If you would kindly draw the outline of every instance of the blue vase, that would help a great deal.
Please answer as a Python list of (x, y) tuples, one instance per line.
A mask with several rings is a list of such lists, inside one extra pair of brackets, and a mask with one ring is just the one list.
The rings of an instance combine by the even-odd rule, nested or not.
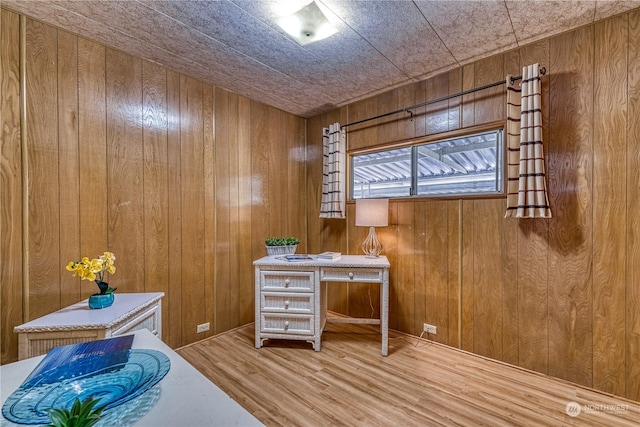
[(108, 307), (112, 305), (115, 298), (114, 293), (107, 294), (94, 294), (89, 297), (88, 304), (91, 309), (99, 309)]

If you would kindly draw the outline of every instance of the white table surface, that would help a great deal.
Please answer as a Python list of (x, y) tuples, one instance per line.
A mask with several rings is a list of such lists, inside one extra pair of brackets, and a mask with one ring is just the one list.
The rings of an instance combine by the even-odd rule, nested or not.
[(106, 308), (94, 310), (89, 308), (88, 303), (86, 299), (57, 311), (25, 323), (14, 328), (14, 333), (27, 332), (44, 328), (51, 330), (58, 328), (80, 327), (89, 328), (93, 326), (98, 327), (107, 327), (111, 326), (124, 317), (144, 305), (150, 305), (157, 300), (163, 297), (165, 293), (160, 292), (156, 293), (116, 293), (114, 305)]
[(366, 268), (376, 267), (389, 268), (390, 264), (386, 256), (380, 256), (376, 258), (370, 258), (360, 255), (343, 255), (339, 258), (334, 260), (322, 259), (318, 259), (316, 255), (310, 254), (311, 260), (301, 261), (289, 261), (282, 259), (278, 259), (283, 255), (267, 256), (254, 261), (252, 265), (259, 266), (271, 266), (284, 265), (293, 266), (297, 265), (302, 266), (344, 267), (346, 268), (350, 267), (355, 268), (361, 267)]
[[(153, 407), (133, 425), (154, 427), (161, 426), (184, 427), (236, 426), (240, 427), (261, 426), (260, 422), (185, 360), (146, 329), (135, 332), (132, 348), (154, 349), (162, 352), (170, 358), (171, 366), (169, 372), (156, 386), (130, 402), (134, 402), (149, 393), (159, 395)], [(0, 397), (3, 404), (12, 392), (18, 388), (44, 356), (39, 356), (17, 362), (0, 366)], [(20, 424), (13, 424), (0, 415), (0, 426), (17, 426)], [(96, 426), (107, 425), (101, 421)], [(159, 390), (153, 390), (159, 386)]]

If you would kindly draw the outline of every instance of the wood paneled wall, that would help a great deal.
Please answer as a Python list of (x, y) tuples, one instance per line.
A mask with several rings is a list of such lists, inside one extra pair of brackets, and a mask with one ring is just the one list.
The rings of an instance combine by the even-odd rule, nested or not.
[[(148, 62), (4, 10), (0, 22), (0, 117), (2, 124), (0, 211), (1, 336), (2, 364), (17, 358), (16, 325), (87, 297), (95, 285), (72, 278), (63, 265), (79, 256), (95, 256), (108, 249), (116, 254), (118, 271), (109, 281), (122, 292), (164, 291), (163, 339), (174, 348), (253, 321), (253, 282), (251, 261), (264, 254), (263, 240), (267, 235), (289, 234), (302, 237), (301, 253), (334, 250), (358, 254), (367, 230), (354, 226), (354, 205), (348, 205), (348, 221), (318, 219), (321, 170), (321, 128), (333, 122), (351, 122), (519, 74), (522, 66), (537, 61), (548, 68), (543, 81), (544, 136), (553, 220), (504, 219), (505, 199), (392, 201), (389, 226), (378, 230), (391, 264), (391, 327), (417, 335), (425, 322), (437, 325), (436, 341), (640, 401), (640, 161), (640, 12), (634, 11), (459, 68), (338, 109), (307, 121)], [(348, 146), (352, 150), (505, 119), (503, 89), (495, 88), (415, 110), (414, 117), (390, 117), (349, 128)], [(377, 315), (378, 289), (365, 284), (330, 284), (330, 309), (358, 317)], [(196, 335), (195, 325), (211, 321), (212, 332)], [(25, 70), (19, 65), (23, 45)]]
[[(348, 123), (503, 79), (506, 74), (519, 75), (523, 66), (537, 61), (548, 69), (542, 87), (544, 134), (550, 197), (554, 217), (549, 220), (504, 219), (505, 198), (486, 199), (391, 201), (389, 227), (377, 229), (392, 265), (390, 316), (392, 328), (419, 335), (425, 322), (438, 326), (436, 341), (639, 401), (640, 397), (640, 201), (640, 11), (635, 11), (478, 61), (418, 83), (411, 84), (310, 119), (308, 125), (309, 151), (321, 149), (320, 128), (334, 122)], [(500, 87), (422, 108), (412, 122), (402, 116), (381, 119), (348, 129), (348, 150), (352, 150), (505, 119), (505, 89)], [(309, 163), (309, 251), (334, 250), (357, 254), (367, 231), (354, 226), (354, 205), (348, 205), (348, 221), (318, 220), (320, 163)], [(371, 315), (367, 285), (333, 285), (329, 308), (348, 315)], [(374, 308), (378, 302), (377, 289), (371, 289)]]
[[(305, 251), (306, 229), (305, 198), (305, 120), (91, 41), (2, 9), (0, 65), (2, 135), (0, 252), (2, 364), (17, 359), (17, 340), (12, 327), (86, 298), (97, 289), (94, 283), (78, 280), (63, 268), (68, 262), (82, 256), (96, 257), (106, 250), (115, 252), (117, 272), (108, 281), (121, 292), (163, 292), (163, 340), (174, 348), (253, 321), (253, 260), (266, 254), (263, 240), (270, 235), (297, 235), (304, 241), (300, 250)], [(211, 322), (211, 332), (196, 334), (196, 324)], [(20, 68), (21, 26), (24, 33), (24, 71)], [(26, 73), (26, 93), (20, 91), (21, 71)], [(26, 105), (26, 121), (21, 124), (21, 101)]]

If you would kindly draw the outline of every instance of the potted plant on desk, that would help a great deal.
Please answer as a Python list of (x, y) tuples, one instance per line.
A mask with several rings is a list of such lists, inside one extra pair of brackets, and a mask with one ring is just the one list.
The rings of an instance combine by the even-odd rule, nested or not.
[(66, 267), (67, 270), (73, 272), (74, 276), (78, 276), (83, 280), (88, 280), (95, 281), (100, 291), (90, 296), (88, 303), (90, 308), (97, 309), (108, 307), (112, 305), (114, 301), (114, 291), (117, 289), (109, 287), (108, 283), (104, 281), (104, 272), (114, 274), (116, 270), (115, 265), (115, 257), (113, 253), (109, 252), (105, 252), (100, 257), (90, 260), (86, 256), (78, 261), (72, 261)]
[(294, 254), (296, 250), (297, 246), (300, 242), (299, 238), (291, 237), (270, 237), (265, 240), (267, 252), (269, 256), (282, 255)]

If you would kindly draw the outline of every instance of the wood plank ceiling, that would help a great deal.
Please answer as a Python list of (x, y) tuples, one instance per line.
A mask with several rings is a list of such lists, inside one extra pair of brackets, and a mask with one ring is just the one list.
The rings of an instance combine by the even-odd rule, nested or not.
[(309, 117), (413, 81), (418, 81), (481, 58), (501, 52), (638, 7), (640, 1), (594, 0), (549, 1), (491, 0), (461, 1), (317, 0), (338, 30), (337, 34), (319, 42), (300, 47), (275, 24), (279, 17), (293, 13), (310, 0), (152, 0), (102, 1), (0, 0), (2, 6), (140, 57), (151, 60), (209, 83), (303, 117)]

